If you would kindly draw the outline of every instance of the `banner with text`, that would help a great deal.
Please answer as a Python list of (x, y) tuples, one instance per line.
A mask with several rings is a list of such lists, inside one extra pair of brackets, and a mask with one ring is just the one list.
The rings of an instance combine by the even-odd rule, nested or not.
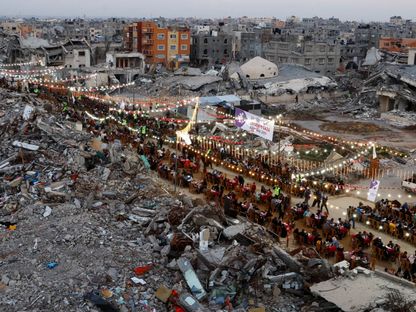
[(269, 120), (258, 116), (240, 109), (236, 107), (235, 114), (235, 125), (240, 128), (248, 132), (259, 136), (263, 138), (271, 141), (273, 140), (274, 124), (274, 120)]
[(375, 202), (377, 197), (378, 191), (380, 185), (380, 181), (378, 180), (372, 180), (370, 184), (370, 186), (367, 199), (370, 201)]

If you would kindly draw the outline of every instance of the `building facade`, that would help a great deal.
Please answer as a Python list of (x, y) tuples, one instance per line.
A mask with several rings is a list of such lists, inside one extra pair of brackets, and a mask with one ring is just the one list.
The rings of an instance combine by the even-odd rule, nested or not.
[(64, 55), (64, 64), (65, 68), (77, 68), (90, 67), (91, 65), (91, 52), (89, 48), (74, 48), (72, 49), (67, 51)]
[(253, 32), (241, 32), (241, 47), (237, 58), (241, 61), (247, 61), (257, 56), (263, 57), (263, 48), (265, 44), (271, 40), (271, 29), (253, 29)]
[(408, 53), (409, 48), (416, 48), (416, 38), (380, 38), (379, 43), (379, 49), (385, 51), (389, 52), (393, 52)]
[(212, 31), (208, 33), (201, 33), (194, 35), (192, 39), (191, 56), (191, 62), (196, 65), (200, 66), (202, 65), (209, 66), (217, 64), (225, 64), (229, 62), (232, 58), (233, 44), (233, 35), (220, 32), (216, 31)]
[(161, 64), (170, 69), (176, 69), (181, 66), (189, 63), (190, 47), (191, 38), (189, 28), (185, 27), (161, 27), (156, 23), (152, 21), (143, 21), (141, 22), (133, 23), (126, 27), (124, 31), (124, 50), (131, 52), (138, 52), (144, 54), (146, 57), (146, 62), (150, 64)]
[(293, 42), (271, 41), (264, 47), (264, 54), (266, 59), (278, 65), (286, 63), (290, 63), (302, 65), (317, 73), (326, 74), (334, 73), (338, 69), (341, 55), (339, 43), (316, 42), (310, 41)]

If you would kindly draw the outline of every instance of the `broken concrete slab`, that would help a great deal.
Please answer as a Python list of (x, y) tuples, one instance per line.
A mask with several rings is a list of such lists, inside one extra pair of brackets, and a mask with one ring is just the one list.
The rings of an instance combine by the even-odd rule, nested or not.
[(177, 263), (178, 263), (179, 268), (182, 272), (187, 283), (193, 295), (199, 300), (203, 299), (207, 294), (202, 285), (191, 264), (189, 260), (185, 258), (179, 258)]
[(23, 148), (28, 150), (35, 151), (39, 150), (40, 147), (36, 145), (23, 142), (15, 141), (13, 141), (12, 145), (15, 147)]
[(238, 234), (242, 234), (246, 230), (247, 226), (245, 223), (241, 223), (243, 224), (233, 225), (228, 227), (224, 229), (223, 233), (224, 235), (227, 239), (231, 239), (235, 238)]

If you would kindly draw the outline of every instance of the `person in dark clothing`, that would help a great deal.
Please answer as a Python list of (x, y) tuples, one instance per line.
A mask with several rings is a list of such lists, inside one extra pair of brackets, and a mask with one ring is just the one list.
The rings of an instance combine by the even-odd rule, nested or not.
[(282, 202), (280, 202), (282, 201), (278, 202), (276, 208), (277, 208), (278, 216), (279, 220), (283, 220), (284, 216), (284, 211)]
[(238, 175), (239, 186), (240, 185), (242, 188), (244, 185), (245, 181), (242, 175)]
[(320, 191), (316, 191), (314, 195), (314, 200), (312, 204), (312, 207), (315, 207), (317, 204), (318, 209), (320, 207), (321, 201), (321, 193)]
[(223, 193), (225, 188), (224, 187), (222, 184), (219, 186), (219, 198), (222, 198)]
[(311, 196), (311, 192), (309, 188), (306, 188), (305, 192), (304, 193), (304, 202), (305, 204), (309, 204), (309, 201)]
[(280, 237), (282, 238), (286, 238), (288, 233), (287, 232), (286, 226), (283, 224), (281, 226)]
[(329, 214), (328, 206), (327, 208), (328, 196), (325, 194), (322, 195), (322, 200), (320, 208), (322, 211), (324, 207)]

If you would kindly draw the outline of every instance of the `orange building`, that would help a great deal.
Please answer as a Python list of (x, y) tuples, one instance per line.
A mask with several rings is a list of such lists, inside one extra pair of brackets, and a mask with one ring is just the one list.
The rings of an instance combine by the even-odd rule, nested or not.
[(190, 45), (191, 43), (190, 32), (189, 28), (183, 27), (172, 27), (166, 28), (160, 27), (157, 23), (150, 21), (142, 21), (128, 25), (124, 30), (124, 48), (130, 52), (140, 52), (146, 56), (146, 62), (150, 64), (162, 64), (166, 67), (172, 69), (179, 68), (181, 65), (189, 63)]
[(416, 38), (380, 38), (379, 43), (379, 49), (384, 51), (393, 52), (408, 53), (409, 48), (416, 48)]

